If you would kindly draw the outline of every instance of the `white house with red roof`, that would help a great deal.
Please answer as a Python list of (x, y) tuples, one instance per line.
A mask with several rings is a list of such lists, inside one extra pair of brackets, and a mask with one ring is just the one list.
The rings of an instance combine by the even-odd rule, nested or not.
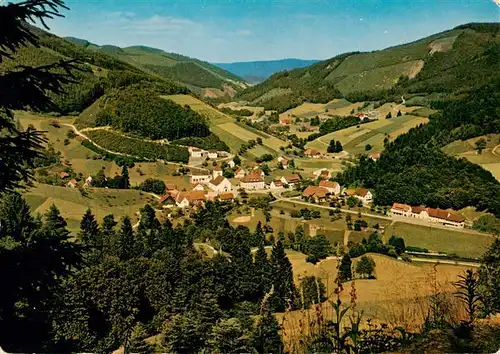
[(329, 191), (330, 194), (339, 195), (341, 191), (340, 185), (336, 182), (322, 180), (321, 182), (320, 180), (319, 186), (325, 188)]
[(255, 170), (254, 170), (250, 173), (242, 178), (240, 183), (240, 187), (246, 190), (256, 190), (265, 189), (265, 184), (264, 179), (263, 172), (257, 169)]
[(390, 211), (390, 216), (398, 216), (415, 218), (428, 221), (432, 223), (437, 223), (446, 226), (457, 228), (464, 228), (465, 224), (465, 218), (445, 210), (438, 208), (430, 208), (423, 206), (412, 206), (398, 203), (394, 203)]
[(204, 184), (208, 184), (212, 178), (213, 176), (210, 172), (205, 170), (206, 171), (193, 171), (191, 172), (190, 181), (191, 184), (200, 184), (198, 183)]
[(241, 179), (246, 176), (246, 172), (243, 168), (239, 167), (235, 172), (235, 176), (234, 177), (238, 179)]
[(288, 185), (291, 188), (295, 187), (296, 184), (300, 182), (301, 182), (301, 180), (300, 176), (296, 174), (291, 174), (293, 175), (285, 176), (284, 176), (280, 179), (281, 181), (284, 185)]

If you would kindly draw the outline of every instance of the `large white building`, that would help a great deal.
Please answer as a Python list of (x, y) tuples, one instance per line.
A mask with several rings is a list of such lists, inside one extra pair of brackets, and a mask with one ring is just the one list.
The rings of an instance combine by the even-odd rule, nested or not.
[(242, 188), (246, 190), (256, 190), (265, 189), (265, 184), (264, 177), (260, 174), (261, 170), (254, 170), (249, 174), (245, 176), (241, 179), (240, 186)]
[(451, 227), (460, 228), (464, 228), (465, 224), (465, 218), (455, 214), (450, 213), (449, 211), (438, 208), (427, 208), (423, 206), (412, 206), (398, 203), (394, 203), (390, 211), (390, 216), (399, 216), (419, 219), (428, 221), (432, 223), (438, 223), (442, 225)]
[(208, 171), (196, 171), (191, 173), (190, 179), (190, 183), (193, 184), (199, 184), (199, 183), (203, 184), (207, 184), (211, 181), (212, 177), (212, 174)]
[(230, 181), (226, 178), (222, 176), (219, 176), (209, 182), (208, 187), (214, 191), (219, 193), (228, 192), (232, 191), (232, 185)]

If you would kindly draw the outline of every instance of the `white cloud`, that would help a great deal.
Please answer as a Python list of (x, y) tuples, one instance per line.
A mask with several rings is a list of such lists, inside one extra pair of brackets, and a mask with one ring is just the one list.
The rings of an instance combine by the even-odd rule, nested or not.
[(500, 0), (493, 0), (493, 2), (499, 6), (500, 6)]
[(104, 24), (108, 26), (117, 27), (127, 32), (131, 32), (139, 34), (159, 34), (163, 32), (178, 32), (187, 28), (194, 28), (199, 26), (198, 24), (188, 19), (178, 18), (168, 16), (154, 15), (148, 18), (137, 18), (135, 14), (131, 12), (113, 12), (104, 16)]

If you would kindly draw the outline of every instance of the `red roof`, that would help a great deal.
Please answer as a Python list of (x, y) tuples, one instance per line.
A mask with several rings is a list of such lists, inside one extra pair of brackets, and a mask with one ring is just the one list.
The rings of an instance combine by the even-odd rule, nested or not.
[(166, 184), (165, 187), (166, 185), (166, 190), (169, 191), (176, 190), (177, 188), (178, 187), (174, 184)]
[(284, 175), (285, 180), (289, 183), (293, 183), (300, 182), (301, 180), (300, 176), (296, 174), (291, 174), (293, 175), (285, 176)]
[(234, 197), (233, 193), (229, 192), (227, 193), (221, 193), (219, 196), (220, 199), (223, 200), (230, 200), (234, 199)]
[(70, 176), (69, 175), (67, 172), (60, 172), (59, 176), (62, 178), (66, 178)]
[(438, 209), (431, 208), (427, 208), (426, 210), (429, 215), (429, 216), (449, 221), (458, 222), (464, 222), (465, 218), (462, 217), (454, 214), (452, 214), (446, 210), (441, 209), (437, 208)]
[(318, 151), (314, 149), (306, 149), (304, 152), (305, 155), (313, 156), (322, 154)]
[(319, 186), (327, 188), (335, 188), (339, 185), (338, 184), (337, 182), (327, 181), (320, 181)]
[(259, 174), (252, 174), (252, 173), (247, 175), (241, 179), (241, 182), (246, 183), (252, 183), (261, 182), (263, 181), (263, 177)]
[(397, 203), (393, 203), (393, 205), (391, 209), (400, 210), (406, 212), (412, 211), (412, 207), (408, 205), (404, 204)]
[(283, 186), (283, 182), (280, 180), (276, 180), (272, 182), (272, 184), (273, 182), (275, 186), (279, 187)]
[(215, 166), (214, 170), (217, 171), (222, 171), (222, 169), (220, 165), (216, 165), (218, 166)]
[(365, 197), (368, 194), (369, 190), (365, 188), (358, 188), (355, 190), (355, 194), (361, 197)]
[(171, 190), (173, 191), (168, 191), (164, 196), (163, 195), (159, 201), (160, 204), (163, 204), (168, 198), (172, 198), (175, 199), (179, 193), (177, 190)]
[(290, 118), (280, 118), (279, 120), (281, 124), (290, 124), (292, 123), (292, 119)]
[(319, 198), (323, 198), (327, 196), (327, 195), (331, 193), (325, 188), (316, 186), (308, 186), (304, 191), (302, 195), (305, 197), (308, 197), (315, 196)]
[(198, 201), (205, 200), (205, 192), (203, 191), (187, 191), (189, 192), (185, 192), (179, 193), (176, 199), (179, 202), (184, 201), (182, 200), (186, 199), (190, 202), (194, 201)]

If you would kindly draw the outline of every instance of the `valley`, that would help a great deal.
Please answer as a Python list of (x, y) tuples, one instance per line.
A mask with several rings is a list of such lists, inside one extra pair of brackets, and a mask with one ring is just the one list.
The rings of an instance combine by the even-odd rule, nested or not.
[[(6, 290), (0, 300), (0, 352), (38, 352), (307, 353), (426, 352), (437, 347), (443, 352), (487, 352), (498, 343), (500, 242), (500, 73), (492, 63), (500, 57), (500, 24), (468, 23), (412, 42), (369, 52), (344, 53), (323, 61), (291, 59), (217, 64), (143, 45), (98, 45), (76, 37), (60, 37), (26, 23), (18, 14), (10, 31), (24, 40), (0, 50), (0, 79), (9, 90), (0, 100), (0, 228), (0, 266)], [(160, 24), (166, 35), (197, 23), (171, 17), (155, 17), (148, 23), (136, 22), (135, 14), (119, 12), (117, 25), (127, 22), (131, 28)], [(254, 36), (251, 31), (230, 31), (220, 41)], [(7, 6), (47, 11), (35, 1)], [(59, 2), (49, 0), (56, 15)], [(25, 333), (35, 334), (27, 344)]]

